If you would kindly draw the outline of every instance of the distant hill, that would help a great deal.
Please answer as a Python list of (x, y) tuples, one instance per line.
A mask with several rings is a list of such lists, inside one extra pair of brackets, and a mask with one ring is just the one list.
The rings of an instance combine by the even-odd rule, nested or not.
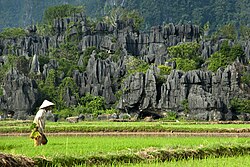
[(200, 25), (203, 25), (209, 21), (212, 30), (224, 24), (231, 22), (237, 25), (250, 23), (250, 5), (249, 0), (184, 0), (120, 0), (48, 0), (44, 1), (26, 0), (0, 0), (0, 30), (7, 27), (22, 27), (42, 21), (43, 12), (47, 7), (61, 4), (84, 5), (86, 6), (86, 12), (88, 16), (95, 16), (95, 17), (103, 15), (109, 9), (113, 6), (121, 6), (126, 8), (138, 10), (145, 18), (144, 28), (148, 28), (154, 25), (171, 22), (175, 24), (189, 22)]

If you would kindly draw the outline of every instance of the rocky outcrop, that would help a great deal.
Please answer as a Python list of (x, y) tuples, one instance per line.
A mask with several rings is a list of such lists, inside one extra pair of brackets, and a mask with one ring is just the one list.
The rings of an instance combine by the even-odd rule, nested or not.
[(40, 73), (40, 67), (38, 57), (37, 55), (34, 55), (32, 61), (30, 71), (30, 73), (34, 73), (38, 75), (40, 75), (41, 71)]
[(67, 117), (66, 120), (71, 123), (76, 123), (81, 121), (84, 120), (85, 116), (83, 115), (78, 115), (80, 116)]
[[(85, 71), (74, 69), (71, 77), (77, 86), (78, 94), (80, 98), (87, 93), (97, 96), (104, 96), (108, 107), (118, 102), (117, 108), (132, 115), (137, 114), (139, 117), (146, 116), (157, 118), (161, 117), (161, 113), (167, 111), (176, 111), (190, 119), (205, 120), (229, 120), (234, 118), (235, 114), (230, 110), (229, 103), (231, 99), (235, 97), (244, 98), (249, 98), (249, 93), (244, 85), (240, 81), (243, 69), (242, 62), (239, 60), (224, 69), (220, 68), (215, 74), (209, 71), (197, 70), (186, 72), (176, 70), (172, 70), (170, 74), (159, 77), (159, 70), (157, 66), (162, 64), (174, 67), (176, 64), (168, 64), (167, 60), (170, 58), (167, 52), (167, 48), (178, 44), (182, 42), (187, 42), (200, 41), (201, 46), (200, 50), (203, 58), (207, 59), (215, 52), (219, 50), (224, 40), (212, 41), (202, 41), (199, 27), (191, 24), (179, 25), (170, 24), (162, 26), (157, 26), (153, 27), (147, 32), (134, 31), (133, 20), (122, 21), (117, 19), (115, 26), (104, 23), (99, 23), (91, 27), (87, 23), (86, 18), (83, 14), (75, 15), (71, 18), (57, 19), (54, 22), (54, 35), (48, 37), (40, 36), (36, 33), (37, 29), (35, 26), (27, 28), (29, 33), (26, 37), (9, 39), (0, 39), (0, 67), (6, 63), (6, 54), (13, 54), (27, 58), (32, 57), (32, 60), (27, 68), (29, 68), (28, 72), (24, 74), (19, 71), (14, 69), (10, 70), (5, 79), (5, 84), (2, 86), (3, 94), (0, 98), (0, 109), (15, 112), (15, 118), (21, 118), (28, 114), (32, 114), (37, 106), (39, 95), (35, 81), (29, 78), (29, 74), (38, 74), (40, 78), (46, 79), (52, 69), (56, 70), (60, 68), (60, 61), (51, 59), (42, 66), (39, 61), (39, 56), (48, 56), (48, 51), (52, 49), (60, 49), (60, 46), (67, 40), (73, 39), (77, 36), (77, 46), (80, 57), (77, 61), (80, 67), (84, 65), (84, 57), (88, 47), (94, 46), (97, 50), (106, 51), (111, 56), (102, 60), (96, 51), (93, 51), (88, 61), (87, 66)], [(146, 73), (138, 72), (131, 75), (127, 75), (126, 65), (129, 56), (136, 56), (152, 65)], [(77, 101), (70, 87), (65, 86), (63, 98), (66, 106), (76, 105)], [(250, 42), (246, 41), (243, 45), (247, 60), (249, 62), (250, 54)], [(61, 72), (57, 78), (58, 83), (62, 82), (68, 74)], [(113, 59), (114, 53), (120, 58), (115, 61)], [(229, 41), (231, 47), (235, 42)], [(122, 92), (121, 97), (117, 96)]]
[(73, 76), (74, 80), (78, 86), (80, 90), (79, 92), (81, 97), (82, 96), (87, 93), (91, 93), (92, 95), (105, 97), (106, 101), (108, 104), (112, 104), (116, 102), (115, 92), (118, 90), (117, 85), (117, 80), (123, 76), (121, 75), (125, 75), (123, 70), (125, 69), (124, 64), (120, 61), (122, 61), (122, 59), (120, 60), (116, 63), (112, 62), (109, 58), (105, 60), (97, 59), (96, 57), (96, 53), (97, 52), (93, 51), (88, 62), (87, 69), (86, 67), (86, 72), (82, 73), (79, 73), (79, 71), (74, 71)]
[[(150, 109), (152, 112), (160, 110), (163, 111), (174, 111), (185, 112), (186, 116), (191, 119), (204, 120), (218, 120), (233, 119), (233, 116), (229, 107), (228, 108), (230, 100), (236, 97), (249, 98), (250, 95), (245, 93), (240, 87), (240, 70), (242, 65), (238, 63), (234, 63), (225, 69), (220, 69), (215, 73), (200, 70), (190, 71), (185, 73), (180, 71), (174, 70), (168, 76), (166, 82), (163, 83), (160, 90), (157, 89), (157, 85), (155, 79), (155, 75), (150, 69), (146, 74), (138, 73), (129, 77), (124, 83), (123, 94), (118, 106), (120, 109), (124, 109), (141, 111)], [(158, 101), (157, 96), (161, 96)], [(185, 108), (185, 104), (186, 102), (187, 108)]]
[(250, 60), (250, 40), (249, 40), (245, 42), (244, 47), (246, 49), (244, 49), (247, 59)]
[(39, 98), (39, 94), (37, 88), (36, 82), (21, 74), (15, 69), (11, 69), (7, 74), (7, 75), (4, 81), (4, 85), (2, 86), (3, 90), (3, 95), (0, 100), (1, 100), (1, 106), (0, 104), (1, 109), (7, 112), (11, 112), (10, 111), (14, 112), (14, 118), (21, 119), (25, 119), (28, 115), (33, 114), (34, 109), (37, 107), (37, 103)]
[(48, 52), (49, 46), (49, 42), (50, 38), (48, 37), (43, 37), (36, 35), (31, 35), (26, 37), (20, 38), (3, 39), (1, 40), (0, 38), (0, 56), (3, 55), (11, 54), (19, 56), (23, 55), (32, 56), (36, 54), (37, 55), (44, 55)]
[(90, 27), (87, 23), (86, 17), (83, 13), (70, 18), (58, 19), (54, 20), (54, 24), (53, 28), (55, 35), (48, 37), (39, 36), (36, 32), (36, 27), (28, 27), (29, 34), (25, 38), (4, 39), (0, 40), (0, 56), (8, 54), (23, 55), (33, 56), (34, 55), (46, 55), (50, 48), (58, 48), (61, 44), (65, 42), (65, 39), (75, 36), (80, 40), (79, 45), (79, 49), (83, 51), (87, 48), (94, 46), (98, 49), (110, 51), (114, 51), (120, 48), (124, 48), (129, 53), (133, 55), (161, 55), (166, 53), (166, 48), (177, 44), (180, 42), (186, 42), (197, 41), (200, 37), (200, 32), (199, 27), (191, 24), (179, 25), (170, 24), (165, 26), (158, 26), (152, 27), (150, 31), (144, 32), (135, 31), (133, 27), (133, 20), (123, 21), (117, 19), (116, 27), (103, 23), (98, 23), (92, 31)]

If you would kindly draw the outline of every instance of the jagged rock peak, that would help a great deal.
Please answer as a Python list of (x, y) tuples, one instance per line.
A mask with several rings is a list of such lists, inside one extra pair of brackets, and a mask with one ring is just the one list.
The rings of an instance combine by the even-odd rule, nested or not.
[(32, 61), (30, 69), (30, 73), (34, 73), (38, 75), (42, 72), (40, 72), (40, 67), (39, 63), (38, 56), (35, 54), (32, 59)]

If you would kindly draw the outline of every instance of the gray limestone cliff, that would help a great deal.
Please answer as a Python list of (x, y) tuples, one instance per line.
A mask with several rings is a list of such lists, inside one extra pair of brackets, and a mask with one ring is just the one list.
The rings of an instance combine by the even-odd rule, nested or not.
[[(29, 28), (29, 34), (25, 37), (20, 38), (0, 39), (0, 68), (6, 63), (6, 56), (9, 54), (30, 58), (30, 63), (25, 65), (25, 68), (29, 68), (28, 72), (23, 72), (16, 68), (10, 69), (4, 78), (2, 87), (3, 93), (0, 97), (0, 109), (7, 112), (14, 111), (14, 117), (20, 119), (25, 117), (25, 115), (33, 114), (41, 101), (40, 93), (38, 89), (36, 80), (31, 77), (35, 75), (45, 80), (48, 76), (50, 69), (57, 70), (60, 66), (60, 62), (52, 58), (46, 62), (40, 62), (39, 58), (48, 58), (51, 49), (58, 48), (65, 43), (67, 39), (78, 37), (77, 49), (81, 53), (77, 61), (80, 68), (84, 63), (84, 54), (88, 48), (94, 46), (97, 50), (101, 50), (108, 53), (109, 57), (101, 59), (95, 50), (91, 53), (84, 71), (76, 69), (72, 71), (71, 77), (77, 86), (78, 94), (81, 97), (88, 93), (97, 96), (103, 96), (108, 107), (117, 103), (117, 108), (130, 114), (137, 113), (155, 114), (161, 117), (165, 112), (174, 111), (181, 115), (185, 115), (188, 119), (207, 120), (231, 120), (238, 116), (230, 109), (230, 100), (236, 97), (250, 99), (249, 85), (244, 85), (240, 79), (245, 69), (250, 67), (245, 67), (244, 62), (236, 61), (225, 68), (219, 68), (215, 73), (201, 69), (185, 72), (176, 70), (172, 70), (170, 74), (164, 76), (165, 80), (160, 82), (158, 65), (166, 64), (169, 57), (167, 48), (185, 42), (199, 42), (201, 47), (200, 49), (202, 57), (206, 59), (210, 57), (214, 52), (218, 51), (223, 40), (213, 41), (202, 41), (199, 27), (191, 24), (181, 25), (170, 24), (162, 26), (158, 26), (152, 27), (148, 32), (135, 31), (133, 27), (133, 21), (129, 20), (125, 21), (117, 20), (116, 27), (103, 23), (99, 23), (92, 27), (88, 26), (85, 15), (75, 15), (71, 18), (57, 19), (54, 22), (54, 36), (41, 36), (36, 33), (37, 30), (35, 26)], [(129, 56), (134, 56), (145, 61), (151, 65), (146, 73), (138, 72), (127, 76), (126, 62)], [(63, 98), (67, 106), (76, 105), (77, 101), (69, 87), (65, 87), (65, 94)], [(246, 56), (246, 61), (250, 61), (250, 41), (245, 41), (242, 46)], [(65, 73), (60, 73), (58, 77), (58, 82), (61, 82), (67, 77)], [(112, 58), (116, 54), (120, 57), (115, 62)], [(122, 92), (121, 97), (116, 96), (119, 91)], [(234, 45), (234, 42), (230, 41), (230, 45)]]

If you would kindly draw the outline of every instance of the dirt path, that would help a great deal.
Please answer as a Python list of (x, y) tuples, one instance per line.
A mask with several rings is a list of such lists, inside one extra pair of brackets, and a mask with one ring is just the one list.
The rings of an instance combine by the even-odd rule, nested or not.
[[(250, 133), (209, 133), (196, 133), (190, 132), (192, 133), (186, 132), (83, 132), (85, 133), (79, 132), (62, 132), (58, 133), (44, 133), (48, 136), (167, 136), (165, 137), (172, 136), (188, 137), (195, 136), (205, 136), (224, 137), (250, 137)], [(29, 133), (0, 133), (0, 136), (29, 136)]]

